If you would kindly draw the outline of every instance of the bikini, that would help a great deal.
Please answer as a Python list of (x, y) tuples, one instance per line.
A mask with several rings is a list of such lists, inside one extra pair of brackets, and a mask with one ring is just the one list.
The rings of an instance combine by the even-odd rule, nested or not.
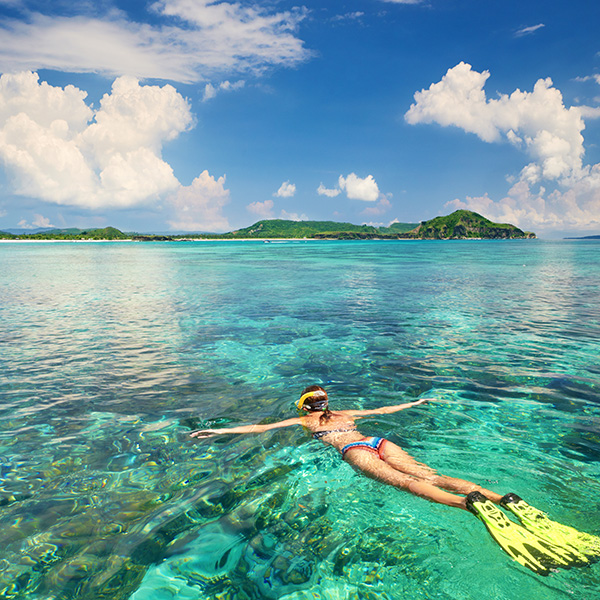
[[(362, 449), (378, 455), (383, 461), (383, 449), (387, 440), (380, 437), (366, 437), (361, 440), (349, 443), (341, 448), (342, 459), (348, 450), (353, 449)], [(314, 432), (312, 435), (314, 439), (318, 440), (329, 434), (333, 433), (352, 432), (357, 430), (354, 428), (341, 428), (339, 429), (329, 430)]]
[(347, 451), (355, 448), (368, 451), (378, 455), (383, 461), (383, 454), (382, 456), (383, 449), (387, 440), (380, 437), (369, 437), (346, 445), (341, 449), (342, 457), (343, 459)]
[(342, 429), (327, 430), (323, 431), (319, 431), (312, 434), (313, 438), (317, 440), (321, 439), (323, 437), (332, 433), (351, 432), (357, 430), (354, 428), (340, 428)]

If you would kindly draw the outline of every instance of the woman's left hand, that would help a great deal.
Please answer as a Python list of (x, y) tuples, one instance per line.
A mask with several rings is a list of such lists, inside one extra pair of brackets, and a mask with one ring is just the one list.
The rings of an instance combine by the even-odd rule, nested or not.
[(190, 437), (199, 438), (204, 438), (211, 437), (218, 434), (218, 430), (204, 429), (206, 430), (200, 430), (190, 433)]

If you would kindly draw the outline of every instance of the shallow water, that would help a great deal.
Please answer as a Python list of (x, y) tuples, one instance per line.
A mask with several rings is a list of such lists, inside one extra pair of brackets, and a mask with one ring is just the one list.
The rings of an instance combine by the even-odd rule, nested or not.
[(560, 599), (570, 597), (600, 598), (600, 565), (538, 577), (509, 560), (472, 515), (427, 502), (360, 476), (328, 449), (293, 427), (256, 436), (227, 436), (192, 442), (187, 434), (191, 429), (293, 417), (293, 402), (306, 384), (319, 383), (328, 388), (334, 408), (372, 408), (434, 394), (444, 401), (361, 422), (362, 432), (389, 438), (443, 473), (476, 481), (499, 492), (514, 491), (558, 520), (600, 535), (600, 349), (600, 246), (595, 242), (537, 241), (499, 242), (261, 242), (0, 244), (0, 598), (141, 600), (246, 598), (325, 599)]

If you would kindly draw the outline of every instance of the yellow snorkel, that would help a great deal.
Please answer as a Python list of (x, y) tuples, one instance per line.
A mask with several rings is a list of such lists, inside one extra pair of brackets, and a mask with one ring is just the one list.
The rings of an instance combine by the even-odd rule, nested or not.
[(304, 404), (309, 398), (318, 397), (324, 397), (326, 402), (327, 397), (327, 393), (322, 390), (313, 390), (302, 395), (296, 404), (298, 410), (302, 410)]

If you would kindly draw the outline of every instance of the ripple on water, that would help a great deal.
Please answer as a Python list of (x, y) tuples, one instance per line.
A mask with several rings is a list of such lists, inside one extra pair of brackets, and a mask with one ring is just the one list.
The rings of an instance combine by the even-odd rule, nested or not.
[(539, 242), (531, 243), (396, 243), (226, 244), (3, 245), (0, 304), (0, 596), (17, 600), (216, 598), (370, 598), (562, 598), (570, 594), (592, 599), (600, 585), (599, 568), (561, 572), (541, 581), (504, 556), (472, 515), (433, 505), (360, 476), (299, 429), (289, 428), (260, 435), (189, 440), (190, 429), (279, 420), (294, 415), (293, 398), (310, 382), (325, 384), (336, 408), (371, 408), (433, 394), (440, 402), (400, 413), (365, 419), (361, 430), (390, 438), (421, 460), (452, 476), (472, 479), (500, 492), (516, 491), (558, 520), (598, 534), (600, 456), (598, 383), (599, 259), (594, 244)]

